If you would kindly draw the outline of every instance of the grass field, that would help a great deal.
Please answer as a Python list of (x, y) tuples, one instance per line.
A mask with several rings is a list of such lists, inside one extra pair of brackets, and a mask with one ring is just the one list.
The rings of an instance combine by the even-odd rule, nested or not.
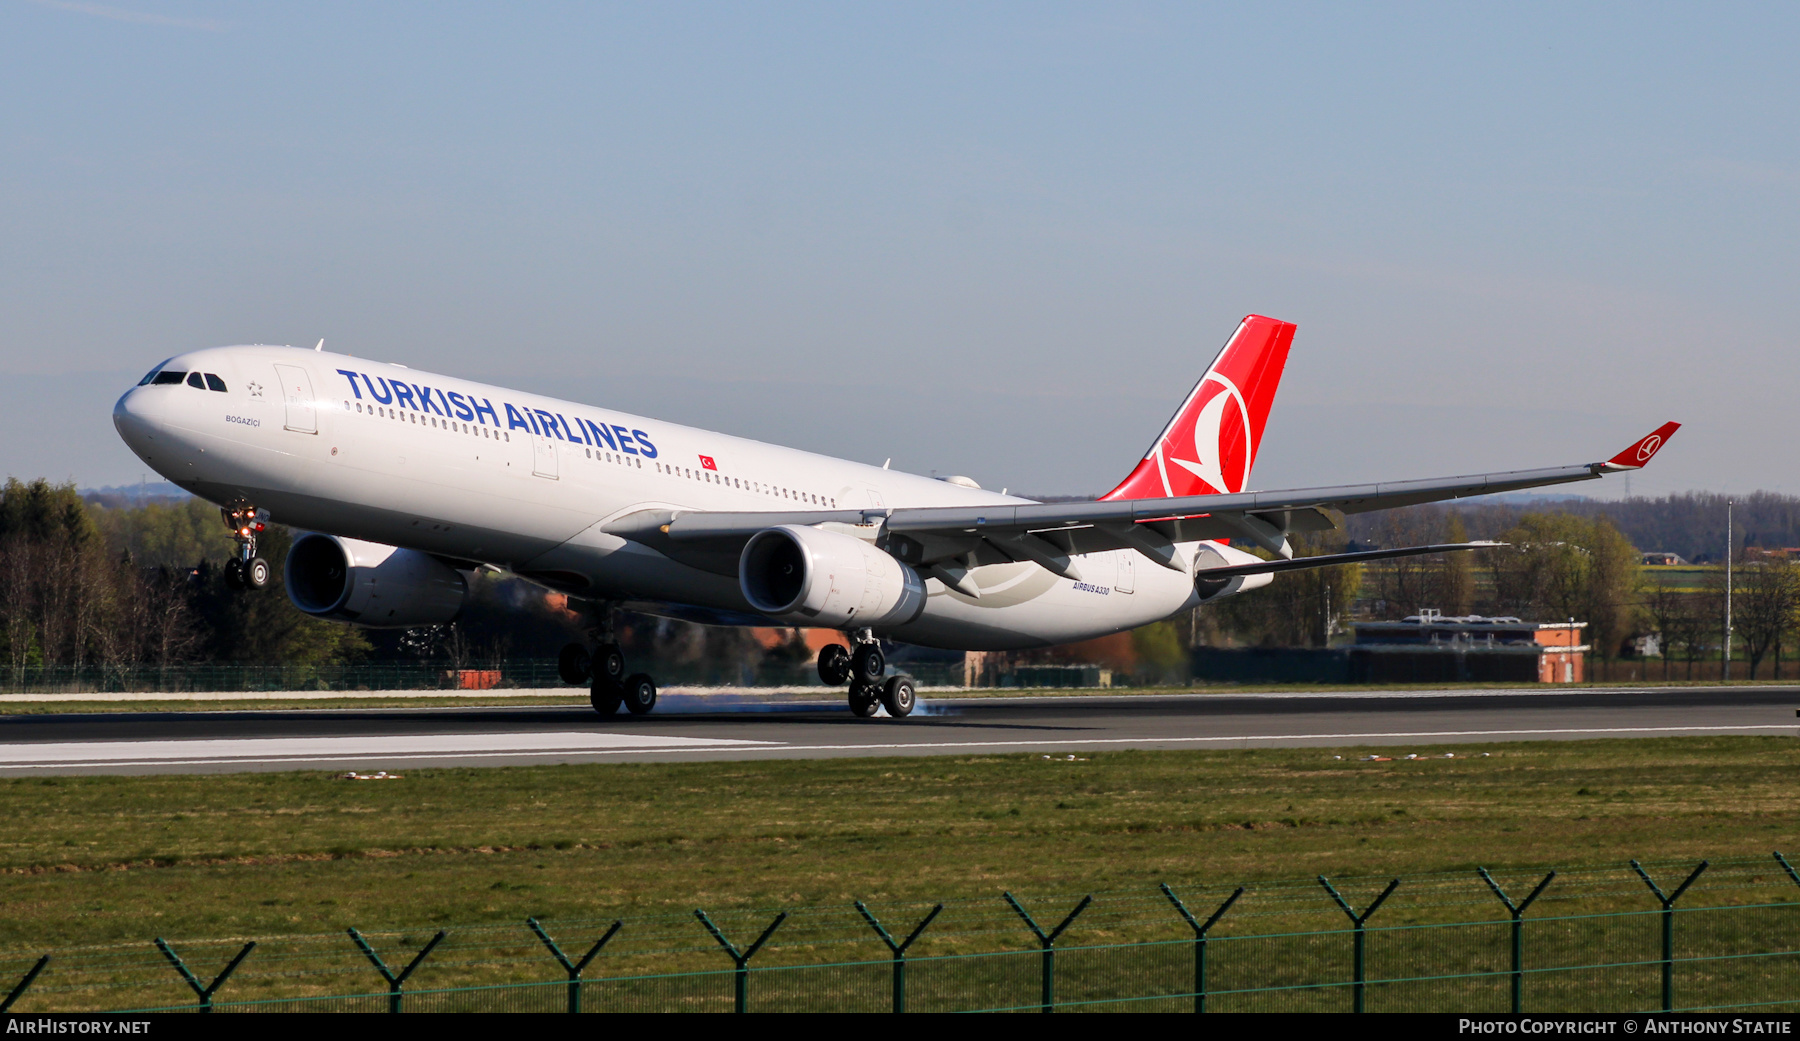
[(1789, 738), (1733, 737), (1452, 746), (1459, 758), (1364, 763), (1365, 749), (1098, 753), (1073, 762), (1030, 755), (687, 764), (621, 764), (412, 771), (397, 781), (355, 782), (320, 773), (11, 779), (0, 783), (7, 832), (0, 836), (0, 947), (15, 950), (167, 936), (247, 935), (520, 920), (527, 914), (586, 917), (849, 901), (961, 899), (1013, 891), (1063, 893), (1179, 880), (1244, 881), (1274, 878), (1589, 864), (1742, 855), (1800, 846), (1799, 742)]
[[(1472, 873), (1481, 864), (1523, 892), (1546, 867), (1569, 868), (1533, 916), (1640, 911), (1605, 928), (1647, 951), (1653, 946), (1654, 906), (1623, 861), (1642, 858), (1671, 887), (1702, 856), (1723, 862), (1688, 900), (1703, 905), (1784, 902), (1799, 896), (1768, 853), (1800, 850), (1800, 798), (1792, 784), (1800, 743), (1790, 738), (1734, 737), (1443, 746), (1457, 757), (1364, 763), (1365, 749), (1099, 753), (1074, 760), (1027, 755), (421, 770), (392, 781), (347, 781), (322, 773), (9, 779), (1, 782), (0, 963), (16, 975), (43, 949), (71, 952), (34, 992), (32, 1008), (142, 1007), (188, 1000), (147, 940), (162, 935), (214, 972), (246, 937), (265, 941), (232, 992), (238, 1000), (366, 991), (374, 976), (342, 934), (354, 924), (391, 955), (418, 948), (440, 926), (455, 932), (420, 984), (435, 987), (551, 978), (556, 971), (521, 924), (531, 914), (585, 945), (615, 916), (631, 923), (597, 975), (723, 969), (722, 956), (690, 916), (704, 906), (742, 943), (780, 907), (797, 913), (758, 964), (793, 965), (881, 957), (848, 904), (856, 897), (909, 922), (935, 899), (956, 903), (916, 953), (942, 955), (1030, 947), (999, 891), (1012, 890), (1052, 923), (1085, 891), (1102, 895), (1070, 942), (1088, 944), (1180, 939), (1183, 928), (1154, 888), (1167, 880), (1204, 907), (1240, 881), (1255, 889), (1219, 930), (1236, 937), (1345, 927), (1310, 875), (1332, 875), (1362, 905), (1395, 873), (1410, 879), (1381, 913), (1383, 927), (1491, 920), (1499, 908)], [(1385, 949), (1429, 969), (1447, 957), (1445, 943), (1495, 925), (1387, 942)], [(1784, 913), (1714, 928), (1721, 950), (1742, 947), (1738, 935), (1788, 933)], [(1336, 973), (1337, 941), (1300, 939), (1324, 953), (1279, 955), (1272, 963)], [(1583, 924), (1558, 941), (1571, 965), (1607, 944)], [(1505, 946), (1492, 938), (1460, 940), (1456, 958), (1486, 966)], [(715, 1005), (729, 990), (715, 980), (701, 987)]]

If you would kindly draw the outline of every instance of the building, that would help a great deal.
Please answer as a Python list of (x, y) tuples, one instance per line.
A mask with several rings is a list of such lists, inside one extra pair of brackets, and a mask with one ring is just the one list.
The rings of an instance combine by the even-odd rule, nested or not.
[(1642, 564), (1653, 566), (1687, 566), (1689, 562), (1676, 553), (1660, 551), (1642, 553)]
[(1586, 622), (1527, 622), (1515, 617), (1447, 616), (1428, 610), (1396, 622), (1357, 622), (1355, 650), (1369, 654), (1368, 671), (1371, 680), (1428, 682), (1438, 680), (1563, 683), (1584, 682), (1586, 644), (1581, 642)]
[(1192, 653), (1193, 676), (1211, 682), (1268, 683), (1571, 683), (1584, 681), (1586, 644), (1580, 642), (1586, 623), (1570, 621), (1549, 623), (1527, 622), (1514, 617), (1447, 617), (1431, 610), (1399, 621), (1355, 623), (1355, 644), (1345, 647), (1319, 648), (1195, 648)]

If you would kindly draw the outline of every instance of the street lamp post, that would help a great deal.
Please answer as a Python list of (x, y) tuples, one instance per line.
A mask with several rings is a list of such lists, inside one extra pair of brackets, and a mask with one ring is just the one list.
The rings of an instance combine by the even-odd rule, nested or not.
[(1733, 627), (1732, 616), (1733, 572), (1733, 500), (1728, 500), (1727, 540), (1725, 617), (1723, 659), (1723, 678), (1727, 683), (1730, 678), (1731, 648)]

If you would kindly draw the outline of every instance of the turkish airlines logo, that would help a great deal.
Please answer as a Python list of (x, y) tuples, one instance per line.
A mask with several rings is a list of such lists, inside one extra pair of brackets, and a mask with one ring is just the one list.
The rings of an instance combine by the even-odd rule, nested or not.
[(1640, 444), (1637, 450), (1636, 455), (1639, 461), (1646, 462), (1656, 453), (1662, 442), (1662, 437), (1657, 434), (1652, 434), (1644, 439)]
[(714, 458), (706, 455), (700, 455), (698, 457), (702, 467), (707, 470), (717, 471), (717, 467)]
[[(1184, 415), (1176, 421), (1161, 445), (1170, 494), (1236, 493), (1248, 483), (1252, 440), (1249, 412), (1241, 392), (1230, 380), (1214, 371), (1207, 373)], [(1166, 463), (1176, 465), (1205, 485), (1198, 489), (1175, 474), (1168, 474)], [(1185, 421), (1192, 414), (1191, 424)]]

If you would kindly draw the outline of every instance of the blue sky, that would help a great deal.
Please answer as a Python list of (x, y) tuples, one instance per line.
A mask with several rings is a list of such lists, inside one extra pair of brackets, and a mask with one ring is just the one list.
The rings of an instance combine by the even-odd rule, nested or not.
[(154, 361), (192, 345), (326, 340), (329, 347), (915, 470), (966, 473), (989, 486), (1044, 493), (1101, 492), (1127, 471), (1243, 313), (1266, 312), (1301, 326), (1253, 483), (1277, 487), (1585, 461), (1609, 455), (1668, 417), (1688, 424), (1632, 491), (1800, 489), (1787, 457), (1795, 426), (1800, 75), (1791, 53), (1800, 7), (1705, 5), (257, 4), (0, 1), (0, 472), (101, 484), (135, 482), (143, 469), (111, 433), (110, 402)]

